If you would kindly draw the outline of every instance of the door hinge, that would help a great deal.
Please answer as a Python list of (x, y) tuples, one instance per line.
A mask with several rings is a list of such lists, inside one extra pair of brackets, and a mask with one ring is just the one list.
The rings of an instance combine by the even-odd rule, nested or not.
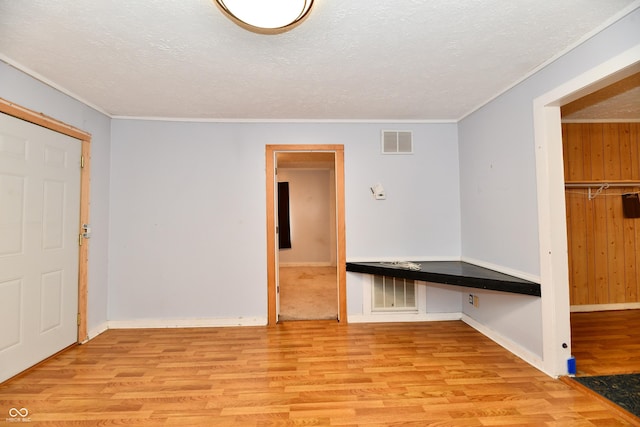
[(82, 246), (83, 235), (81, 234), (79, 234), (79, 241), (78, 239), (79, 246)]
[(77, 326), (80, 326), (81, 322), (81, 317), (79, 312), (77, 315)]
[(275, 175), (279, 174), (278, 173), (278, 169), (276, 166), (275, 171)]
[(85, 160), (84, 156), (81, 156), (80, 163), (81, 168), (84, 168), (85, 166)]
[(279, 295), (279, 284), (276, 288), (276, 291)]

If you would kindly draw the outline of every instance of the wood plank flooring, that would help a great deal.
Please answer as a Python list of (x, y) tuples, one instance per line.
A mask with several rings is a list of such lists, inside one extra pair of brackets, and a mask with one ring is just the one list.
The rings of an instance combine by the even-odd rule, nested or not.
[(69, 349), (32, 370), (0, 386), (0, 425), (11, 408), (27, 408), (32, 426), (86, 426), (109, 425), (162, 426), (466, 426), (620, 426), (632, 424), (595, 399), (538, 371), (461, 321), (394, 324), (340, 324), (334, 321), (285, 322), (273, 327), (248, 327), (135, 330), (109, 330), (86, 344)]
[(608, 375), (630, 373), (640, 373), (640, 310), (622, 310), (581, 313), (571, 313), (572, 353), (576, 359), (577, 375), (581, 376)]

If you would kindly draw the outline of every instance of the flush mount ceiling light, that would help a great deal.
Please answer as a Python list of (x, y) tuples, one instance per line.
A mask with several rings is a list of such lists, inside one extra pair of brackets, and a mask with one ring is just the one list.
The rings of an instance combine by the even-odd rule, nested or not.
[(284, 32), (293, 28), (303, 21), (308, 15), (313, 4), (313, 0), (214, 0), (216, 4), (223, 12), (228, 17), (237, 24), (246, 29), (255, 32), (263, 34), (275, 34)]

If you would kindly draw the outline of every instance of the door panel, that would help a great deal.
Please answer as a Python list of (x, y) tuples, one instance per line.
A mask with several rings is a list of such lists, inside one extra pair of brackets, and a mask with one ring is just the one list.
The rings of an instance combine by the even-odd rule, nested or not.
[[(0, 225), (0, 256), (16, 255), (22, 253), (23, 235), (23, 223), (22, 219), (23, 215), (25, 184), (25, 178), (21, 176), (17, 176), (4, 173), (0, 173), (0, 187), (2, 191), (0, 195)], [(0, 152), (0, 159), (3, 153)]]
[(0, 113), (0, 323), (0, 382), (11, 377), (75, 342), (77, 338), (78, 288), (78, 247), (80, 196), (80, 168), (81, 144), (78, 140), (10, 116)]

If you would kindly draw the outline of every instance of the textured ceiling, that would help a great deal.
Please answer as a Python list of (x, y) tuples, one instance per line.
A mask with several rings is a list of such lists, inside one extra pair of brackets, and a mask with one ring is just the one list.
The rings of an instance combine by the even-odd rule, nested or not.
[(609, 119), (614, 120), (640, 120), (640, 72), (630, 76), (563, 106), (561, 110), (562, 114), (564, 120), (590, 120), (596, 118), (603, 120)]
[(220, 119), (421, 120), (457, 120), (515, 84), (532, 71), (638, 5), (638, 1), (628, 0), (317, 0), (309, 18), (301, 26), (281, 35), (258, 35), (242, 29), (223, 16), (211, 0), (0, 0), (0, 59), (30, 73), (113, 116)]

